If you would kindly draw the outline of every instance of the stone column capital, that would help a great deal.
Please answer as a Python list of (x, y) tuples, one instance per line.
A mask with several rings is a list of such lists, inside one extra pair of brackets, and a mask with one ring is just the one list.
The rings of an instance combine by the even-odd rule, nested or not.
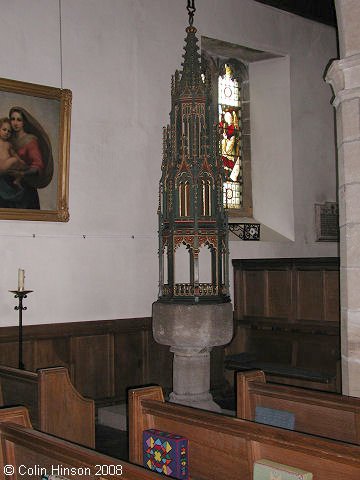
[(332, 102), (335, 108), (336, 107), (345, 100), (350, 100), (356, 98), (360, 98), (360, 54), (357, 54), (338, 60), (333, 61), (327, 71), (325, 78), (326, 82), (330, 84), (333, 90), (335, 96)]

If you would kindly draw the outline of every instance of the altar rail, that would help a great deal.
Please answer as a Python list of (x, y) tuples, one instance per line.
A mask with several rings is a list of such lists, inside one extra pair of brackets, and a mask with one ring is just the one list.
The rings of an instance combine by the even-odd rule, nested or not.
[(220, 414), (171, 403), (165, 401), (160, 387), (149, 387), (129, 391), (129, 461), (142, 465), (143, 457), (142, 433), (147, 429), (156, 429), (184, 436), (189, 440), (189, 465), (191, 477), (206, 480), (218, 480), (222, 478), (237, 480), (252, 480), (254, 462), (260, 459), (266, 459), (306, 470), (312, 472), (314, 480), (360, 480), (360, 446), (263, 425)]

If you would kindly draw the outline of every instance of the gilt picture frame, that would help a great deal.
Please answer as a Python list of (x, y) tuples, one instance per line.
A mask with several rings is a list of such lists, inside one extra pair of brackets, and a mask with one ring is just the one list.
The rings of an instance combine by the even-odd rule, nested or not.
[(69, 173), (71, 116), (72, 94), (70, 90), (8, 79), (0, 78), (0, 220), (19, 220), (65, 222), (69, 221)]

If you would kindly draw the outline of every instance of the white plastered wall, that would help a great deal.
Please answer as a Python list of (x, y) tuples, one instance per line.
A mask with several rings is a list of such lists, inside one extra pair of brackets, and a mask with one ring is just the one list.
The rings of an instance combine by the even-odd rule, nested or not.
[[(170, 107), (170, 77), (181, 64), (187, 17), (184, 0), (61, 0), (61, 17), (58, 0), (14, 0), (3, 4), (0, 18), (1, 62), (1, 77), (72, 89), (73, 96), (70, 171), (70, 221), (66, 223), (0, 221), (0, 247), (3, 253), (0, 292), (1, 326), (17, 324), (17, 315), (13, 309), (15, 302), (8, 290), (16, 287), (18, 267), (26, 269), (26, 287), (35, 290), (26, 301), (28, 309), (24, 315), (24, 324), (47, 323), (150, 316), (152, 302), (156, 299), (158, 278), (156, 213), (162, 151), (162, 126), (168, 122)], [(336, 245), (314, 243), (313, 205), (316, 201), (335, 200), (335, 162), (331, 90), (322, 80), (323, 71), (329, 59), (336, 56), (336, 37), (333, 29), (266, 7), (251, 0), (197, 0), (195, 22), (201, 35), (283, 55), (288, 61), (290, 75), (291, 149), (287, 147), (286, 164), (288, 175), (292, 170), (292, 201), (281, 213), (288, 226), (278, 225), (278, 229), (285, 231), (293, 221), (294, 240), (287, 243), (256, 243), (230, 242), (231, 258), (293, 256), (337, 255)], [(272, 211), (268, 213), (272, 224), (283, 221)], [(276, 189), (272, 189), (268, 205), (276, 205)], [(260, 215), (266, 219), (266, 210), (255, 203)], [(254, 164), (254, 181), (260, 176)], [(62, 43), (60, 48), (60, 22)]]
[(293, 179), (292, 154), (291, 104), (290, 89), (290, 61), (288, 55), (263, 61), (250, 63), (249, 68), (250, 100), (251, 135), (252, 182), (253, 206), (254, 216), (261, 224), (270, 228), (291, 241), (295, 240), (294, 223)]

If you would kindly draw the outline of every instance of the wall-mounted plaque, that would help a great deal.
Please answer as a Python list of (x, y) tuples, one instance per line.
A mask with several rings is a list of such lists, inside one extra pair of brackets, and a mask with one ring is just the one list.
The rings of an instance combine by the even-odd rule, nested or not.
[(316, 241), (322, 241), (339, 242), (339, 221), (338, 204), (335, 202), (326, 202), (323, 204), (315, 204), (315, 214), (316, 236)]

